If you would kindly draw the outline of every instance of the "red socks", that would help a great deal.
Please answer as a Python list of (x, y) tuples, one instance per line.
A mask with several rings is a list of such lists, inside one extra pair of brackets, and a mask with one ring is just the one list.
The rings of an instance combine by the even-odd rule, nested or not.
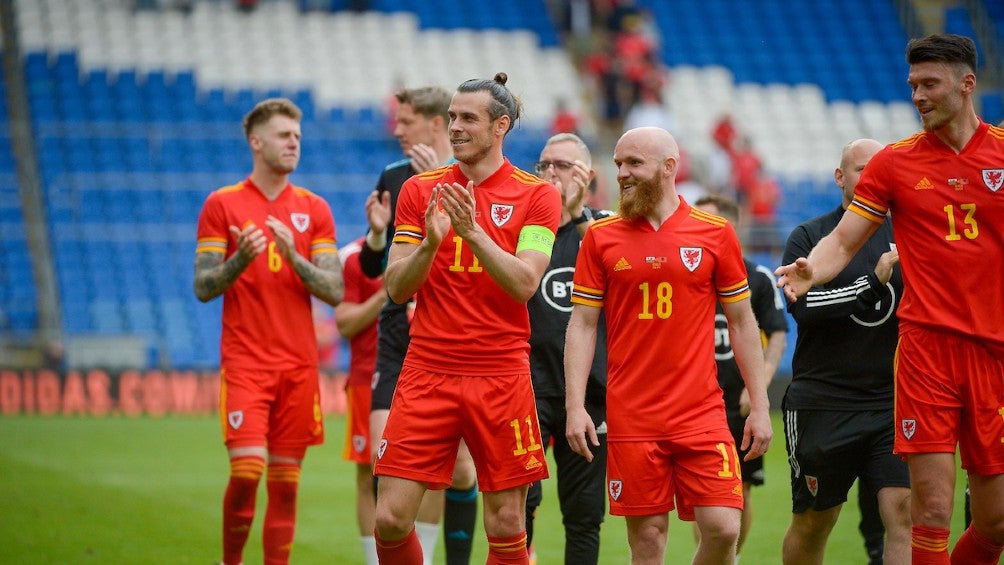
[(241, 563), (243, 551), (250, 531), (255, 512), (256, 495), (259, 481), (264, 471), (265, 461), (259, 457), (236, 457), (230, 461), (231, 469), (230, 478), (225, 492), (223, 504), (223, 562), (228, 565)]
[(383, 564), (406, 565), (423, 565), (423, 553), (416, 530), (413, 529), (405, 538), (395, 541), (385, 541), (380, 538), (378, 533), (374, 531), (374, 536), (376, 540), (376, 545), (379, 562)]
[(1004, 544), (999, 544), (981, 534), (971, 524), (957, 542), (951, 554), (951, 564), (956, 565), (996, 565), (999, 561)]
[(950, 565), (948, 549), (950, 531), (946, 528), (937, 528), (916, 525), (912, 527), (912, 565)]
[(529, 557), (526, 543), (527, 539), (526, 532), (524, 531), (519, 534), (509, 537), (488, 537), (489, 548), (489, 552), (486, 565), (520, 564), (525, 565), (529, 565)]
[(263, 527), (263, 548), (265, 565), (284, 565), (288, 563), (294, 536), (296, 516), (296, 502), (301, 470), (300, 466), (286, 463), (280, 464), (273, 463), (268, 466), (267, 484), (268, 500)]

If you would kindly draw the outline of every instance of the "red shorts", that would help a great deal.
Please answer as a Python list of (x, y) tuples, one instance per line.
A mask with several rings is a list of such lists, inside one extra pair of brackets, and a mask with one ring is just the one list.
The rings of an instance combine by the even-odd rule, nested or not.
[(723, 420), (721, 429), (683, 438), (652, 441), (609, 441), (607, 471), (610, 514), (624, 516), (646, 516), (666, 513), (677, 507), (680, 520), (694, 521), (694, 507), (709, 506), (743, 508), (743, 489), (740, 463), (731, 433)]
[(367, 465), (372, 463), (372, 456), (370, 448), (369, 431), (369, 420), (372, 389), (370, 385), (348, 384), (346, 388), (347, 397), (346, 438), (343, 454), (345, 460)]
[(383, 435), (378, 447), (374, 474), (394, 476), (425, 483), (431, 489), (443, 489), (451, 484), (460, 438), (465, 440), (476, 466), (479, 490), (494, 492), (529, 484), (548, 477), (531, 381), (529, 374), (497, 376), (463, 376), (432, 373), (406, 366), (400, 375)]
[(953, 453), (958, 442), (963, 468), (976, 474), (993, 475), (1004, 473), (1004, 356), (975, 340), (952, 334), (911, 327), (902, 331), (896, 356), (895, 453), (902, 455), (917, 453)]
[(270, 454), (302, 458), (307, 446), (322, 443), (324, 438), (323, 419), (320, 403), (319, 375), (317, 366), (286, 371), (252, 371), (244, 369), (221, 369), (220, 414), (225, 443), (228, 448), (256, 446), (266, 446)]

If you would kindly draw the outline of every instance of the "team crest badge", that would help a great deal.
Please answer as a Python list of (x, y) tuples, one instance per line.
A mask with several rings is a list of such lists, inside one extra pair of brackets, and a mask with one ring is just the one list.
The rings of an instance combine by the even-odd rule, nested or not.
[(310, 218), (308, 214), (300, 213), (291, 213), (290, 217), (293, 225), (300, 233), (304, 233), (309, 226)]
[(907, 440), (911, 439), (915, 435), (916, 429), (917, 424), (915, 419), (902, 419), (901, 422), (901, 429), (904, 436)]
[(997, 169), (984, 169), (982, 172), (982, 177), (985, 184), (991, 191), (996, 193), (1004, 184), (1004, 169), (999, 168)]
[(381, 459), (387, 447), (388, 443), (386, 439), (381, 439), (377, 451), (377, 459)]
[(806, 475), (805, 478), (806, 484), (809, 490), (813, 497), (817, 496), (818, 488), (818, 478), (813, 476)]
[(227, 418), (229, 423), (233, 429), (239, 429), (243, 422), (244, 416), (241, 410), (229, 412)]
[(612, 500), (618, 500), (621, 494), (623, 489), (623, 485), (621, 480), (610, 480), (608, 488), (609, 494)]
[(366, 445), (366, 437), (361, 435), (353, 435), (352, 438), (353, 449), (358, 453), (361, 453), (365, 449)]
[(510, 204), (498, 204), (492, 203), (490, 213), (492, 222), (498, 227), (501, 227), (511, 219), (514, 208), (514, 206)]
[(703, 248), (697, 247), (680, 247), (680, 257), (684, 265), (690, 272), (694, 272), (699, 266), (703, 257)]

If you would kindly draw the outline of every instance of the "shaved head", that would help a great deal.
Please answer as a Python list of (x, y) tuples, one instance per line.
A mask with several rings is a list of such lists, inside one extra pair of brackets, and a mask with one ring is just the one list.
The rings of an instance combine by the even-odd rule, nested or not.
[(867, 155), (865, 162), (882, 148), (883, 144), (874, 139), (866, 138), (862, 138), (850, 142), (844, 146), (841, 156), (840, 167), (845, 168), (851, 162), (857, 159), (859, 160), (861, 155)]
[(617, 144), (618, 146), (622, 144), (629, 145), (654, 159), (663, 160), (671, 157), (679, 161), (680, 152), (679, 147), (674, 137), (667, 130), (657, 127), (648, 126), (635, 128), (627, 131), (623, 134)]
[(865, 166), (873, 156), (883, 148), (883, 144), (874, 139), (864, 138), (852, 141), (844, 146), (841, 156), (840, 165), (834, 172), (834, 180), (841, 189), (842, 193), (842, 205), (846, 209), (852, 200), (855, 187)]

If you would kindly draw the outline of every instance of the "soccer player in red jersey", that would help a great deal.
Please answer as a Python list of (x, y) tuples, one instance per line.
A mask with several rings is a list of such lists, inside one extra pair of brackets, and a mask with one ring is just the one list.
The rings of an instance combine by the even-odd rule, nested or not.
[[(906, 52), (913, 101), (920, 114), (924, 131), (881, 149), (864, 169), (848, 211), (831, 234), (821, 240), (806, 257), (778, 268), (779, 284), (791, 301), (838, 274), (890, 214), (904, 278), (904, 296), (898, 311), (900, 336), (895, 369), (895, 451), (908, 461), (912, 489), (912, 559), (914, 564), (997, 564), (1004, 546), (1004, 322), (1004, 293), (1000, 284), (1004, 233), (1004, 130), (980, 120), (973, 107), (977, 61), (975, 43), (969, 38), (945, 33), (909, 41)], [(972, 522), (949, 555), (948, 550), (956, 472), (955, 457), (956, 443), (970, 482)]]
[(335, 309), (335, 320), (339, 333), (349, 342), (350, 350), (349, 374), (346, 389), (348, 405), (346, 436), (343, 458), (356, 463), (356, 515), (360, 533), (360, 538), (367, 564), (374, 565), (377, 561), (374, 531), (375, 496), (373, 484), (369, 421), (372, 385), (377, 349), (377, 318), (386, 301), (381, 278), (368, 278), (362, 271), (360, 263), (360, 251), (365, 239), (360, 238), (340, 250), (345, 288), (344, 299)]
[[(396, 93), (397, 105), (394, 134), (407, 158), (388, 165), (380, 175), (376, 188), (366, 201), (366, 208), (369, 230), (359, 255), (362, 272), (371, 277), (380, 277), (385, 267), (387, 240), (393, 237), (395, 207), (402, 186), (411, 176), (450, 164), (454, 161), (448, 128), (449, 118), (448, 114), (452, 93), (437, 85), (415, 88), (403, 88)], [(478, 509), (478, 495), (474, 463), (466, 446), (462, 443), (453, 475), (453, 483), (446, 491), (432, 490), (426, 492), (417, 518), (416, 527), (426, 562), (432, 562), (441, 520), (447, 565), (467, 565), (470, 559)], [(410, 314), (413, 310), (414, 301), (399, 305), (388, 299), (379, 317), (377, 353), (371, 398), (370, 423), (371, 444), (377, 444), (382, 436), (398, 379), (410, 340)]]
[(720, 302), (727, 318), (733, 350), (750, 397), (750, 413), (745, 424), (741, 449), (749, 449), (747, 460), (761, 456), (769, 446), (772, 437), (759, 328), (750, 305), (750, 293), (740, 245), (733, 226), (723, 218), (692, 208), (676, 193), (675, 182), (680, 150), (672, 135), (661, 128), (646, 127), (629, 130), (617, 141), (614, 156), (621, 193), (619, 214), (596, 222), (587, 230), (576, 264), (572, 301), (574, 305), (567, 331), (565, 353), (567, 436), (572, 449), (591, 460), (590, 444), (597, 445), (596, 429), (583, 404), (600, 312), (606, 315), (608, 359), (607, 411), (608, 487), (611, 514), (625, 516), (633, 563), (663, 563), (669, 511), (677, 506), (680, 518), (696, 521), (702, 535), (694, 562), (730, 564), (734, 561), (744, 494), (737, 447), (729, 429), (715, 361), (715, 305)]
[(507, 76), (501, 72), (492, 80), (470, 79), (459, 86), (450, 103), (450, 136), (457, 163), (419, 174), (404, 183), (397, 203), (395, 232), (383, 281), (392, 300), (400, 303), (417, 296), (410, 343), (383, 436), (377, 448), (375, 474), (379, 476), (376, 522), (377, 547), (381, 563), (420, 565), (423, 556), (413, 524), (425, 490), (449, 487), (461, 437), (466, 441), (474, 461), (484, 502), (483, 520), (489, 543), (488, 563), (528, 563), (524, 507), (529, 483), (547, 477), (529, 369), (529, 320), (526, 303), (535, 292), (548, 262), (560, 215), (561, 197), (553, 185), (514, 167), (502, 153), (503, 140), (520, 115), (520, 104), (505, 85)]
[(214, 191), (205, 202), (198, 223), (194, 289), (202, 302), (224, 295), (221, 349), (221, 422), (232, 469), (223, 502), (223, 562), (228, 565), (240, 564), (254, 515), (257, 486), (267, 467), (268, 502), (263, 527), (264, 564), (287, 564), (294, 535), (297, 493), (302, 460), (308, 446), (323, 442), (323, 422), (320, 408), (317, 342), (311, 312), (311, 294), (334, 306), (343, 299), (343, 280), (336, 246), (335, 225), (327, 202), (288, 181), (300, 158), (300, 109), (288, 99), (271, 99), (260, 102), (245, 117), (242, 124), (253, 155), (253, 171), (243, 182)]

